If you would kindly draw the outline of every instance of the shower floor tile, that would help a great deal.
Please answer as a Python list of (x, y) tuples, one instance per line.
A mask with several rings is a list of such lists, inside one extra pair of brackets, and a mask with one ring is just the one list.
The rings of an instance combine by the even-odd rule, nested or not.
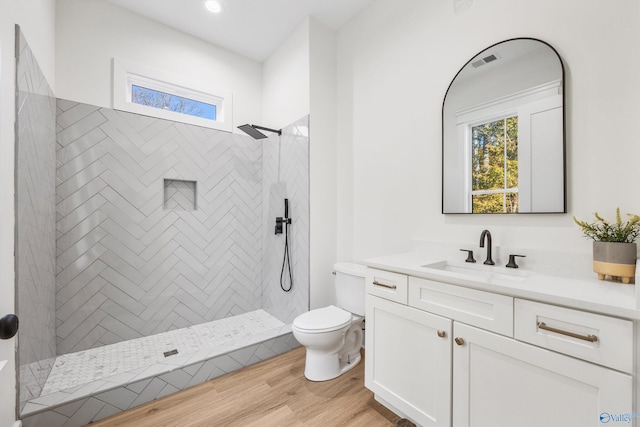
[[(120, 376), (124, 379), (128, 376), (134, 377), (145, 368), (158, 363), (163, 363), (194, 353), (202, 352), (208, 348), (224, 345), (232, 345), (261, 335), (268, 331), (283, 327), (284, 323), (262, 310), (258, 310), (248, 313), (150, 336), (117, 343), (83, 351), (58, 356), (44, 386), (40, 396), (80, 386), (109, 377)], [(177, 349), (177, 354), (165, 356), (165, 351), (174, 353)]]

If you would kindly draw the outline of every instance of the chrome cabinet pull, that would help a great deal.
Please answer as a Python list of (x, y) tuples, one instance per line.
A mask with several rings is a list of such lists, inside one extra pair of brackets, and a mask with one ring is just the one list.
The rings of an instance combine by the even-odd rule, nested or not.
[(392, 285), (381, 283), (377, 281), (374, 280), (372, 285), (384, 287), (390, 289), (396, 289), (397, 287), (396, 285)]
[(563, 335), (583, 340), (590, 342), (598, 342), (598, 337), (594, 335), (583, 335), (551, 327), (547, 326), (544, 322), (537, 322), (538, 328)]
[(438, 337), (442, 338), (446, 337), (444, 336), (446, 335), (444, 330), (437, 330), (437, 333)]

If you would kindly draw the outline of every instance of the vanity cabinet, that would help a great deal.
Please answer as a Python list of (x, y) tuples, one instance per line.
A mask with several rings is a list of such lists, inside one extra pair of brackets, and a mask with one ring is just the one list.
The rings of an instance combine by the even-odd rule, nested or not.
[(406, 301), (380, 291), (373, 282), (388, 272), (369, 268), (367, 287), (365, 385), (374, 392), (377, 400), (422, 426), (486, 427), (505, 426), (536, 426), (581, 427), (602, 425), (607, 417), (633, 413), (633, 322), (620, 319), (415, 277), (394, 274), (395, 287), (406, 286), (400, 293), (407, 296)]
[(600, 415), (630, 413), (632, 406), (632, 376), (548, 350), (540, 348), (503, 336), (460, 323), (454, 321), (454, 337), (464, 341), (459, 345), (454, 343), (453, 360), (453, 427), (503, 426), (536, 427), (544, 426), (572, 427), (601, 426)]

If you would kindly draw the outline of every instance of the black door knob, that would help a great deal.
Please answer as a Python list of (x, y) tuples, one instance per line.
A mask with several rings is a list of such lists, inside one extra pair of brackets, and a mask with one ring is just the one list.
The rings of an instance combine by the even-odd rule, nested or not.
[(6, 340), (13, 338), (16, 334), (18, 330), (19, 323), (18, 318), (15, 314), (8, 314), (0, 318), (0, 339)]

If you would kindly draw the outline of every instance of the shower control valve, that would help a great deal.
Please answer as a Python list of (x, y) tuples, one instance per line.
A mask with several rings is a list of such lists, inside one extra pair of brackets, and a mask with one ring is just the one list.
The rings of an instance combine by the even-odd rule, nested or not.
[(292, 223), (291, 218), (289, 218), (289, 202), (288, 198), (284, 198), (284, 217), (276, 217), (275, 233), (276, 235), (284, 233), (283, 232), (283, 223), (285, 226)]
[(276, 217), (275, 232), (276, 235), (284, 233), (283, 232), (283, 224), (291, 224), (291, 218)]

